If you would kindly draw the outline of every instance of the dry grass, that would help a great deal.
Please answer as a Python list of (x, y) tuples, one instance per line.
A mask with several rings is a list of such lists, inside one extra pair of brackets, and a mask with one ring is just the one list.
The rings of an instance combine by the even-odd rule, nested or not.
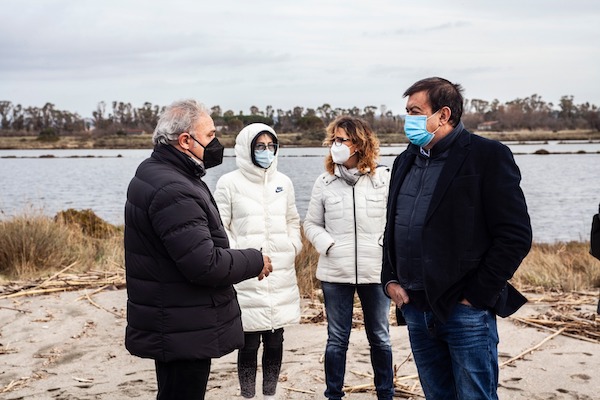
[(37, 136), (32, 135), (28, 136), (4, 136), (0, 137), (0, 149), (8, 149), (12, 150), (21, 149), (93, 149), (97, 148), (102, 149), (152, 149), (152, 134), (147, 134), (123, 136), (118, 135), (102, 136), (92, 136), (87, 134), (80, 136), (59, 136), (58, 140), (50, 142), (37, 140)]
[(589, 254), (590, 242), (572, 242), (562, 243), (552, 244), (534, 244), (532, 248), (513, 278), (513, 282), (518, 286), (526, 286), (566, 292), (587, 290), (600, 287), (600, 262)]
[[(40, 210), (32, 210), (5, 220), (0, 221), (0, 276), (7, 280), (18, 279), (35, 279), (61, 270), (69, 265), (73, 265), (71, 272), (85, 272), (93, 269), (108, 270), (123, 267), (124, 255), (122, 241), (122, 231), (112, 226), (111, 234), (107, 234), (107, 229), (96, 228), (104, 233), (101, 238), (94, 237), (89, 234), (89, 221), (87, 231), (74, 219), (77, 212), (73, 213), (65, 212), (59, 213), (59, 217), (51, 218), (44, 216)], [(89, 215), (84, 210), (81, 215)]]
[[(60, 212), (53, 218), (44, 216), (41, 211), (32, 210), (5, 220), (0, 220), (0, 281), (38, 279), (51, 275), (71, 265), (69, 273), (84, 273), (92, 271), (122, 271), (124, 267), (123, 229), (106, 223), (89, 210), (77, 211), (72, 209)], [(552, 244), (535, 244), (512, 280), (513, 284), (521, 288), (567, 292), (593, 290), (600, 287), (600, 262), (589, 255), (589, 242), (569, 242)], [(320, 288), (320, 283), (315, 276), (318, 259), (318, 253), (302, 234), (303, 248), (296, 258), (297, 277), (301, 295), (305, 297), (314, 297)]]
[(304, 235), (302, 230), (302, 243), (303, 247), (300, 253), (296, 257), (295, 263), (296, 267), (297, 277), (298, 284), (301, 296), (306, 297), (313, 297), (317, 289), (320, 289), (320, 283), (316, 278), (316, 269), (319, 256), (313, 245), (308, 240)]

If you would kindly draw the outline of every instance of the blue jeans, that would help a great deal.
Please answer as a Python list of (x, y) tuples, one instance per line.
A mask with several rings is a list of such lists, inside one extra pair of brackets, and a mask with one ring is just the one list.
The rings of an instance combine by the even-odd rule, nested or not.
[(454, 308), (447, 322), (442, 324), (431, 312), (422, 312), (409, 303), (402, 306), (401, 310), (407, 323), (410, 341), (421, 384), (428, 400), (450, 399), (473, 400), (497, 399), (498, 373), (498, 334), (495, 314), (487, 310), (478, 309), (458, 303)]
[(389, 322), (390, 300), (383, 292), (380, 284), (372, 284), (358, 285), (321, 282), (323, 292), (328, 325), (328, 336), (325, 355), (325, 370), (326, 388), (324, 395), (329, 399), (340, 399), (344, 396), (343, 387), (346, 363), (346, 357), (352, 325), (352, 316), (355, 292), (357, 292), (361, 303), (364, 319), (365, 329), (370, 347), (370, 358), (374, 373), (374, 382), (378, 399), (391, 400), (394, 394), (392, 352), (389, 334)]

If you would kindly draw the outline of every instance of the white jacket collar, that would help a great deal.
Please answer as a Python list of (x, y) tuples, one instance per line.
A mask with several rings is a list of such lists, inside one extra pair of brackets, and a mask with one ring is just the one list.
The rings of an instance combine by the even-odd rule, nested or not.
[[(389, 172), (389, 167), (385, 166), (378, 166), (376, 170), (375, 174), (371, 175), (366, 174), (361, 177), (361, 179), (369, 179), (371, 182), (374, 188), (379, 188), (386, 185), (387, 183), (383, 177), (377, 172), (381, 168), (386, 168)], [(322, 178), (325, 185), (328, 185), (340, 178), (334, 175), (328, 174)]]

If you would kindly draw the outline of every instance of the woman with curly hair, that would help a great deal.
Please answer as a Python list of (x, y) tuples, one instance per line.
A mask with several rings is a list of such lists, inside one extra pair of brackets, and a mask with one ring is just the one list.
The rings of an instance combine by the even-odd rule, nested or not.
[(330, 147), (330, 152), (325, 159), (325, 172), (318, 177), (314, 185), (306, 217), (303, 225), (305, 235), (318, 251), (319, 257), (316, 275), (321, 282), (328, 325), (328, 336), (325, 354), (325, 371), (326, 389), (324, 393), (328, 399), (340, 399), (344, 396), (343, 387), (347, 352), (352, 324), (352, 318), (355, 292), (359, 297), (364, 317), (365, 329), (370, 346), (370, 358), (374, 373), (374, 382), (378, 399), (392, 400), (394, 392), (392, 354), (389, 331), (390, 300), (381, 289), (382, 238), (385, 225), (390, 169), (377, 164), (379, 153), (379, 141), (365, 120), (349, 116), (342, 116), (333, 121), (327, 128), (327, 134), (324, 144)]

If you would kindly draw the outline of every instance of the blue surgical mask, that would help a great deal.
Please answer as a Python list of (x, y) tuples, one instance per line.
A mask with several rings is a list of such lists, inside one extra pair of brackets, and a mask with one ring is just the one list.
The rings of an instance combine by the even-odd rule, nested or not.
[(254, 154), (256, 163), (261, 167), (265, 169), (269, 168), (275, 158), (275, 154), (274, 151), (271, 151), (267, 149), (263, 150), (260, 151), (256, 150), (255, 150)]
[(410, 142), (418, 146), (422, 147), (427, 146), (431, 142), (435, 135), (435, 133), (439, 128), (439, 127), (433, 132), (429, 132), (426, 128), (427, 120), (435, 115), (440, 110), (433, 114), (429, 117), (422, 115), (406, 115), (404, 123), (404, 127), (405, 133)]

